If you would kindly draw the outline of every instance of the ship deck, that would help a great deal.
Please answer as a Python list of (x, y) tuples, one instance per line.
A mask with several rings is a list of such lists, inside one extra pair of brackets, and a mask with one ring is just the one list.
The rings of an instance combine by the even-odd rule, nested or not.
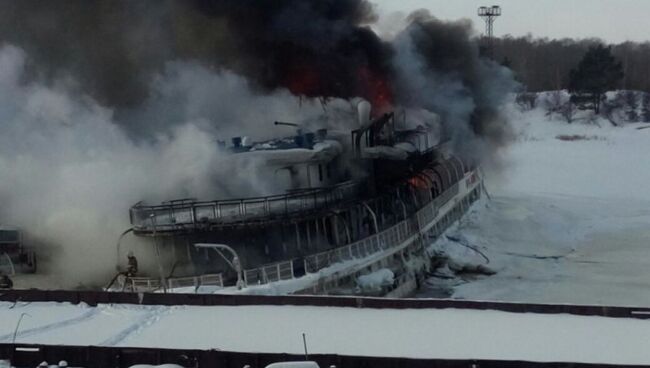
[(145, 205), (140, 203), (133, 206), (130, 210), (130, 217), (135, 233), (139, 235), (171, 235), (218, 226), (235, 226), (244, 224), (251, 226), (280, 220), (287, 221), (295, 217), (303, 219), (312, 214), (318, 213), (323, 210), (329, 211), (348, 200), (357, 197), (365, 183), (361, 181), (348, 181), (332, 187), (295, 191), (286, 194), (262, 197), (208, 201), (183, 200), (173, 201), (158, 205)]

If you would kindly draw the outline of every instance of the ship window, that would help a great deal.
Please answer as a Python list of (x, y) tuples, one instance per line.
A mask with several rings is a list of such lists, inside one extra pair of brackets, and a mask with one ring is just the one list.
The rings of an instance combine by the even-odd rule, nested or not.
[(329, 162), (326, 166), (326, 175), (328, 179), (331, 178), (331, 166)]
[(318, 165), (318, 169), (319, 181), (323, 182), (321, 181), (323, 181), (323, 176), (322, 165), (320, 164)]

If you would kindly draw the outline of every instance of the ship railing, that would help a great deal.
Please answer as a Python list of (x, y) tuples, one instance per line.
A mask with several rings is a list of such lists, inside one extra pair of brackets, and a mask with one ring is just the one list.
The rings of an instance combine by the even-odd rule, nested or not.
[[(197, 290), (202, 286), (211, 286), (217, 288), (223, 288), (224, 286), (222, 274), (207, 274), (198, 276), (180, 277), (174, 277), (166, 278), (166, 282), (169, 289), (187, 288), (191, 287)], [(159, 278), (141, 277), (129, 277), (124, 279), (121, 287), (123, 290), (127, 290), (135, 292), (154, 292), (163, 289)]]
[[(459, 184), (457, 183), (451, 187), (416, 213), (415, 220), (407, 219), (385, 230), (344, 246), (324, 252), (314, 254), (304, 257), (304, 270), (308, 273), (314, 273), (334, 264), (357, 259), (361, 259), (399, 245), (423, 229), (435, 220), (441, 207), (451, 200), (459, 191)], [(265, 265), (257, 268), (244, 271), (244, 277), (247, 285), (265, 284), (295, 278), (294, 259)], [(171, 289), (189, 287), (197, 289), (201, 286), (215, 286), (220, 288), (224, 287), (222, 274), (208, 274), (192, 277), (167, 278), (167, 283)], [(128, 285), (134, 291), (154, 291), (162, 289), (159, 279), (135, 277), (128, 279)], [(438, 224), (434, 224), (436, 234), (441, 231), (445, 224), (439, 228)]]
[[(438, 214), (439, 209), (459, 193), (459, 184), (456, 183), (417, 212), (414, 219), (407, 219), (383, 231), (352, 243), (331, 250), (310, 255), (304, 257), (304, 270), (308, 273), (314, 273), (334, 264), (357, 259), (361, 259), (399, 245), (414, 235), (419, 233), (423, 227), (433, 222)], [(295, 278), (294, 267), (294, 260), (283, 261), (244, 271), (244, 277), (247, 285), (265, 284), (271, 282)]]
[(167, 279), (167, 284), (170, 289), (188, 288), (192, 287), (196, 288), (199, 283), (198, 277), (194, 276), (192, 277), (183, 277), (171, 278)]
[(448, 202), (455, 196), (459, 193), (459, 183), (455, 183), (439, 196), (433, 200), (438, 204), (438, 207), (442, 206)]
[(142, 277), (129, 277), (127, 282), (133, 292), (148, 292), (157, 290), (161, 288), (161, 284), (159, 279), (150, 278)]
[(438, 214), (441, 204), (437, 197), (416, 213), (416, 217), (418, 224), (419, 228), (422, 229), (434, 221)]
[(170, 289), (187, 288), (192, 287), (196, 290), (202, 286), (211, 286), (219, 288), (223, 288), (224, 287), (222, 274), (208, 274), (197, 276), (167, 278), (167, 284)]
[(438, 209), (452, 199), (459, 191), (459, 185), (456, 183), (417, 212), (415, 217), (416, 221), (409, 219), (403, 221), (379, 233), (342, 247), (328, 251), (315, 254), (305, 257), (304, 264), (306, 272), (313, 273), (337, 263), (353, 259), (359, 259), (400, 244), (413, 235), (419, 233), (420, 229), (434, 221), (438, 213)]
[(419, 230), (425, 230), (425, 228), (429, 227), (438, 215), (440, 208), (446, 204), (459, 193), (459, 183), (456, 183), (445, 191), (439, 196), (435, 198), (422, 208), (416, 213), (416, 217), (418, 224)]
[[(344, 246), (323, 252), (314, 254), (304, 257), (304, 270), (308, 273), (314, 273), (334, 264), (357, 259), (361, 259), (399, 245), (414, 235), (419, 233), (424, 227), (433, 222), (438, 214), (439, 209), (452, 199), (459, 191), (459, 184), (456, 183), (416, 213), (415, 220), (407, 219), (385, 230)], [(294, 259), (270, 264), (244, 271), (244, 278), (247, 285), (256, 285), (285, 280), (295, 279)], [(207, 285), (223, 287), (222, 274), (213, 274), (194, 277), (176, 278), (166, 279), (170, 288), (176, 288), (193, 286), (196, 288)], [(134, 291), (151, 291), (160, 289), (160, 283), (158, 279), (142, 278), (131, 278), (132, 287)], [(437, 224), (434, 231), (438, 232)]]
[(213, 286), (221, 288), (224, 288), (223, 277), (221, 273), (218, 274), (207, 274), (199, 276), (199, 282), (198, 286)]
[(301, 190), (282, 195), (252, 198), (203, 202), (197, 201), (186, 201), (172, 202), (160, 205), (146, 206), (139, 203), (130, 208), (131, 224), (137, 229), (143, 231), (162, 231), (199, 225), (207, 223), (226, 223), (253, 220), (259, 220), (318, 210), (329, 207), (357, 194), (362, 182), (349, 181), (332, 187), (325, 188)]
[(267, 284), (267, 283), (291, 279), (295, 277), (293, 262), (293, 260), (285, 261), (266, 265), (253, 269), (244, 270), (244, 279), (247, 285), (252, 285)]
[(383, 231), (347, 245), (324, 252), (323, 252), (304, 257), (304, 266), (307, 273), (314, 273), (333, 264), (355, 259), (361, 259), (388, 249), (402, 243), (412, 235), (417, 232), (416, 224), (411, 220), (405, 220)]

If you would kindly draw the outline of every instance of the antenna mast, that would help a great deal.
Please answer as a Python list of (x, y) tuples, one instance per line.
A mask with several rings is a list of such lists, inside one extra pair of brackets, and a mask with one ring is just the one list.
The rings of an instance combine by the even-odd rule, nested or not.
[(495, 5), (490, 7), (483, 6), (478, 8), (478, 15), (484, 20), (486, 24), (486, 28), (485, 37), (487, 37), (487, 54), (489, 57), (493, 57), (493, 48), (494, 44), (493, 39), (493, 28), (494, 22), (497, 17), (501, 16), (501, 10), (500, 6)]

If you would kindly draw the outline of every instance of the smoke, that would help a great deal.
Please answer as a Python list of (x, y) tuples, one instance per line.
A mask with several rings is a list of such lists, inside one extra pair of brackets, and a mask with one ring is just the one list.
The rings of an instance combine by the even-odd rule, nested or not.
[(256, 1), (252, 0), (187, 0), (99, 1), (71, 0), (64, 3), (25, 0), (20, 2), (4, 1), (0, 14), (0, 40), (19, 45), (31, 55), (39, 78), (59, 78), (63, 75), (73, 75), (83, 91), (89, 93), (101, 104), (116, 107), (136, 107), (149, 96), (151, 79), (165, 67), (167, 61), (194, 60), (208, 67), (225, 68), (244, 76), (259, 89), (270, 90), (283, 87), (295, 94), (311, 97), (338, 97), (347, 98), (359, 96), (372, 100), (376, 92), (375, 84), (382, 83), (381, 77), (388, 74), (390, 47), (365, 26), (377, 19), (369, 2), (358, 0), (325, 0), (314, 2), (295, 0)]
[[(0, 179), (1, 222), (20, 226), (28, 232), (31, 243), (46, 245), (40, 254), (44, 271), (60, 276), (59, 284), (70, 288), (82, 282), (87, 285), (106, 282), (113, 271), (118, 235), (128, 227), (128, 207), (140, 200), (154, 202), (181, 197), (215, 198), (276, 193), (278, 189), (270, 187), (265, 180), (263, 162), (235, 162), (218, 148), (214, 138), (233, 133), (255, 133), (259, 136), (284, 135), (288, 133), (269, 123), (268, 114), (289, 120), (306, 123), (324, 114), (317, 101), (303, 101), (284, 90), (267, 96), (251, 92), (246, 79), (228, 72), (215, 73), (194, 64), (173, 64), (155, 79), (150, 99), (145, 102), (139, 115), (148, 121), (150, 135), (145, 139), (133, 140), (123, 126), (116, 121), (112, 109), (101, 106), (90, 97), (73, 93), (65, 81), (49, 85), (33, 82), (23, 82), (28, 63), (26, 54), (19, 48), (7, 46), (0, 49), (0, 120), (3, 133), (0, 137)], [(153, 250), (149, 243), (136, 248), (136, 255)], [(224, 101), (213, 103), (220, 93)], [(52, 254), (51, 260), (41, 258), (48, 253)], [(342, 106), (350, 106), (347, 102), (339, 101)], [(144, 260), (156, 257), (140, 257)]]
[(119, 124), (135, 138), (144, 139), (151, 136), (152, 132), (167, 132), (180, 124), (191, 121), (216, 139), (228, 141), (232, 137), (245, 135), (254, 140), (259, 140), (291, 135), (295, 130), (273, 125), (274, 121), (292, 122), (320, 128), (336, 128), (338, 124), (348, 124), (352, 118), (354, 106), (350, 102), (340, 99), (330, 99), (325, 106), (318, 99), (302, 98), (294, 95), (284, 88), (274, 90), (272, 93), (263, 93), (255, 89), (251, 81), (240, 75), (227, 71), (215, 71), (193, 62), (169, 62), (162, 73), (152, 78), (149, 98), (135, 109), (121, 109)]
[[(371, 4), (363, 0), (279, 0), (262, 2), (250, 0), (195, 1), (157, 0), (100, 2), (73, 0), (62, 3), (25, 0), (0, 2), (0, 40), (6, 43), (0, 50), (0, 184), (0, 222), (26, 228), (33, 242), (44, 242), (48, 249), (55, 249), (46, 265), (47, 271), (62, 276), (61, 286), (75, 286), (83, 274), (85, 284), (105, 282), (113, 270), (118, 235), (128, 227), (128, 207), (141, 200), (152, 202), (187, 197), (210, 199), (239, 196), (274, 194), (281, 190), (267, 181), (263, 161), (236, 162), (218, 147), (217, 141), (244, 135), (256, 140), (293, 134), (285, 127), (272, 125), (273, 121), (290, 121), (311, 128), (348, 129), (355, 124), (355, 103), (357, 96), (372, 102), (374, 114), (399, 107), (423, 121), (440, 116), (445, 134), (451, 138), (458, 153), (472, 159), (489, 156), (508, 139), (508, 128), (497, 109), (514, 84), (508, 70), (480, 57), (469, 22), (444, 23), (421, 11), (399, 21), (402, 29), (390, 28), (390, 40), (380, 38), (369, 26), (378, 19)], [(147, 248), (130, 242), (137, 254)]]
[(410, 16), (408, 25), (394, 40), (396, 77), (397, 105), (423, 108), (440, 114), (447, 135), (451, 139), (457, 153), (474, 162), (480, 162), (482, 157), (491, 156), (495, 149), (505, 144), (510, 138), (509, 126), (499, 110), (512, 90), (517, 87), (510, 70), (480, 56), (476, 41), (472, 36), (472, 30), (470, 21), (445, 22), (438, 20), (425, 11), (417, 11)]

